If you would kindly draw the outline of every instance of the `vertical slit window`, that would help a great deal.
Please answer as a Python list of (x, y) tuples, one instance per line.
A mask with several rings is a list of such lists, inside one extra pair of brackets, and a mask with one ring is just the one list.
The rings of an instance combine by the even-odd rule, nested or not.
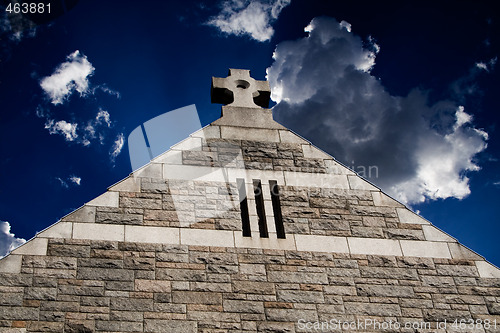
[(254, 191), (255, 197), (256, 206), (258, 218), (258, 223), (259, 227), (260, 237), (268, 238), (268, 232), (265, 212), (263, 195), (261, 181), (259, 180), (253, 180)]
[(270, 180), (269, 183), (272, 202), (273, 212), (276, 230), (277, 238), (286, 239), (284, 228), (281, 209), (280, 200), (279, 188), (277, 182), (273, 180)]
[(248, 206), (245, 183), (244, 179), (237, 178), (237, 184), (239, 196), (241, 216), (242, 222), (242, 226), (243, 236), (246, 237), (251, 237), (251, 231), (249, 215)]

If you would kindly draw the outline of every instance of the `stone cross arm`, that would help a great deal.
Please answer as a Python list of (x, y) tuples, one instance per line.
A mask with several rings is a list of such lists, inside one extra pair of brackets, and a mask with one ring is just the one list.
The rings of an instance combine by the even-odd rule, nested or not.
[(271, 92), (269, 84), (267, 81), (261, 81), (253, 79), (250, 75), (250, 71), (241, 69), (230, 69), (227, 78), (212, 77), (211, 96), (211, 102), (224, 104), (230, 106), (252, 108), (268, 108)]

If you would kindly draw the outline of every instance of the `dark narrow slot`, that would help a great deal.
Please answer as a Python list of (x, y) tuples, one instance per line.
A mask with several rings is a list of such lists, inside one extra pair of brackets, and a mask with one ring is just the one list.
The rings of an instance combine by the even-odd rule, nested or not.
[(258, 223), (259, 227), (260, 237), (267, 238), (268, 238), (268, 232), (266, 218), (265, 214), (264, 201), (263, 197), (261, 181), (259, 180), (253, 180), (254, 190), (258, 219)]
[(239, 196), (242, 224), (243, 236), (246, 237), (251, 237), (251, 230), (249, 216), (248, 205), (245, 184), (244, 179), (239, 179), (238, 177), (237, 182), (237, 184)]
[(269, 182), (272, 202), (273, 212), (277, 234), (277, 238), (286, 239), (284, 228), (281, 209), (280, 200), (279, 188), (277, 182), (271, 179)]

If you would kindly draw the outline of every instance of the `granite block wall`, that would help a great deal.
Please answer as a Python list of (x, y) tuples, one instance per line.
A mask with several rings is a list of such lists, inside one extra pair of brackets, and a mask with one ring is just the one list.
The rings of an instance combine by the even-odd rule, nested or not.
[[(473, 261), (464, 260), (340, 254), (336, 253), (135, 243), (84, 240), (50, 239), (46, 256), (23, 255), (21, 274), (0, 274), (0, 328), (10, 332), (101, 332), (313, 332), (305, 326), (320, 323), (368, 321), (383, 323), (428, 323), (435, 332), (437, 322), (460, 320), (482, 321), (482, 328), (466, 332), (499, 332), (493, 322), (500, 319), (500, 279), (480, 278)], [(424, 332), (418, 329), (381, 330), (366, 326), (367, 331)], [(335, 331), (331, 325), (326, 331)], [(486, 328), (488, 319), (492, 327)]]
[[(69, 215), (0, 261), (0, 332), (197, 332), (202, 333), (247, 332), (500, 332), (500, 271), (482, 258), (331, 158), (292, 133), (282, 129), (239, 131), (227, 126), (208, 126), (202, 139), (194, 135), (131, 176)], [(262, 181), (270, 238), (242, 237), (242, 219), (236, 178), (245, 178), (252, 231), (256, 232), (257, 218), (252, 182), (255, 178)], [(268, 180), (275, 180), (280, 187), (280, 204), (286, 239), (276, 239)]]

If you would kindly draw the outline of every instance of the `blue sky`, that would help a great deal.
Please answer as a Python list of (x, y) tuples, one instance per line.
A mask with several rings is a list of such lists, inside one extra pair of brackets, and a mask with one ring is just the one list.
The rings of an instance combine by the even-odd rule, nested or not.
[[(295, 0), (241, 1), (114, 1), (68, 0), (51, 2), (52, 14), (12, 15), (4, 11), (10, 1), (2, 1), (0, 20), (0, 231), (0, 255), (98, 195), (132, 171), (126, 139), (137, 126), (168, 111), (195, 104), (203, 126), (219, 118), (221, 105), (210, 105), (211, 76), (225, 77), (229, 67), (250, 69), (254, 78), (270, 80), (275, 118), (349, 166), (362, 173), (388, 193), (403, 201), (439, 227), (498, 266), (500, 261), (498, 201), (500, 197), (498, 114), (500, 85), (497, 60), (499, 53), (499, 16), (492, 1), (383, 1), (301, 1)], [(376, 166), (377, 172), (367, 173), (369, 166)]]

